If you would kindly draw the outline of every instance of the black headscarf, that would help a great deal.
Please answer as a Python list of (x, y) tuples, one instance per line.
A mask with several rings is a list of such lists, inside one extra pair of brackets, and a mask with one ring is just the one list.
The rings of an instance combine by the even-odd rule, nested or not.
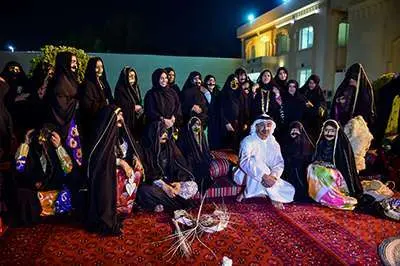
[[(206, 99), (204, 95), (199, 86), (193, 83), (193, 78), (197, 76), (201, 78), (201, 74), (195, 71), (190, 73), (187, 79), (180, 95), (181, 104), (182, 111), (184, 118), (184, 123), (186, 123), (192, 118), (190, 117), (196, 116), (201, 119), (203, 127), (207, 125), (208, 113), (208, 104)], [(192, 109), (194, 105), (198, 105), (203, 111), (199, 114), (195, 113)]]
[[(103, 60), (99, 57), (94, 57), (89, 59), (85, 73), (85, 81), (89, 81), (97, 86), (100, 86), (99, 81), (99, 79), (102, 84), (101, 84), (103, 87), (105, 95), (109, 102), (109, 104), (113, 104), (113, 99), (111, 89), (108, 82), (106, 72), (105, 66)], [(101, 62), (103, 66), (103, 71), (102, 76), (98, 79), (96, 72), (96, 65), (98, 61), (102, 61)]]
[(160, 78), (163, 73), (167, 74), (165, 70), (159, 68), (153, 72), (152, 77), (152, 81), (153, 87), (146, 93), (144, 101), (144, 109), (146, 117), (146, 122), (149, 123), (156, 121), (160, 121), (162, 117), (163, 118), (169, 119), (174, 115), (176, 119), (176, 124), (181, 123), (182, 116), (180, 103), (179, 98), (175, 91), (167, 86), (164, 88), (160, 86), (159, 81)]
[(284, 99), (284, 103), (283, 107), (285, 115), (285, 124), (286, 126), (290, 124), (291, 122), (296, 121), (302, 121), (306, 106), (305, 100), (304, 96), (301, 95), (299, 91), (299, 86), (297, 81), (295, 80), (289, 80), (288, 83), (288, 88), (289, 90), (289, 84), (295, 84), (296, 87), (296, 91), (294, 95), (290, 94), (289, 91), (285, 94)]
[[(320, 79), (318, 75), (314, 74), (312, 74), (307, 80), (304, 85), (300, 89), (300, 93), (304, 95), (306, 99), (307, 100), (311, 102), (314, 106), (314, 109), (318, 109), (321, 106), (326, 109), (326, 103), (324, 94), (322, 89), (320, 86)], [(310, 89), (309, 86), (309, 82), (311, 79), (316, 85), (314, 89)]]
[[(33, 71), (32, 76), (29, 81), (29, 91), (30, 95), (28, 99), (28, 104), (29, 112), (24, 113), (24, 119), (26, 119), (27, 128), (36, 128), (42, 125), (46, 117), (48, 110), (48, 103), (47, 98), (48, 85), (53, 77), (49, 75), (49, 71), (53, 67), (48, 63), (41, 61), (36, 66)], [(43, 87), (45, 89), (43, 97), (39, 97), (39, 89)]]
[(196, 71), (192, 71), (188, 76), (188, 77), (185, 82), (182, 88), (182, 92), (186, 90), (187, 89), (191, 88), (195, 86), (195, 84), (193, 84), (193, 81), (194, 77), (199, 76), (201, 80), (202, 78), (202, 77), (200, 73)]
[(75, 73), (71, 71), (71, 62), (73, 54), (69, 52), (61, 52), (56, 55), (55, 75), (53, 80), (48, 86), (48, 92), (47, 92), (50, 108), (49, 117), (49, 121), (59, 127), (61, 131), (61, 136), (65, 138), (68, 132), (71, 120), (75, 117), (76, 110), (78, 102), (78, 83)]
[[(363, 190), (360, 179), (358, 175), (355, 160), (354, 154), (350, 143), (346, 135), (336, 120), (331, 120), (331, 119), (324, 122), (319, 138), (316, 145), (316, 150), (313, 159), (315, 161), (323, 161), (331, 163), (338, 169), (343, 176), (349, 190), (350, 196), (358, 198), (362, 197)], [(329, 125), (336, 129), (336, 135), (334, 139), (335, 140), (327, 141), (323, 135), (324, 128)]]
[[(300, 92), (305, 98), (306, 102), (311, 102), (313, 106), (311, 107), (306, 107), (304, 118), (304, 124), (313, 140), (315, 140), (318, 138), (322, 124), (325, 120), (327, 106), (324, 94), (322, 89), (320, 86), (320, 79), (318, 75), (312, 74), (307, 80), (305, 84), (300, 88)], [(314, 89), (309, 89), (309, 82), (312, 80), (316, 85)], [(321, 116), (320, 110), (324, 110), (324, 114)]]
[[(287, 93), (288, 77), (289, 79), (288, 70), (284, 67), (279, 67), (277, 70), (276, 74), (274, 78), (275, 84), (276, 82), (277, 87), (280, 91), (282, 96), (286, 94)], [(279, 72), (283, 70), (287, 75), (286, 80), (281, 80), (279, 77)]]
[[(141, 95), (140, 88), (138, 84), (138, 79), (137, 72), (132, 68), (127, 66), (122, 69), (115, 88), (115, 104), (122, 108), (123, 113), (125, 121), (125, 123), (128, 127), (131, 133), (136, 136), (136, 130), (141, 132), (141, 128), (143, 121), (143, 116), (138, 116), (134, 109), (135, 105), (142, 105), (142, 100)], [(129, 82), (129, 73), (134, 71), (135, 75), (135, 83), (131, 85)]]
[[(257, 90), (255, 95), (250, 96), (250, 112), (251, 120), (255, 120), (256, 118), (264, 113), (266, 113), (274, 119), (274, 121), (279, 121), (279, 110), (280, 106), (277, 103), (275, 99), (275, 94), (272, 89), (277, 86), (273, 78), (272, 72), (268, 69), (264, 69), (260, 74), (257, 80), (258, 85), (259, 83), (259, 87)], [(266, 84), (263, 83), (262, 78), (267, 71), (270, 74), (271, 78), (270, 82)]]
[[(5, 103), (7, 107), (8, 108), (12, 108), (11, 107), (14, 103), (15, 97), (22, 93), (27, 93), (28, 91), (27, 92), (28, 79), (22, 67), (18, 62), (14, 61), (9, 61), (5, 66), (3, 70), (0, 75), (8, 84), (10, 89), (5, 97)], [(18, 67), (20, 71), (19, 73), (15, 73), (9, 70), (10, 67), (14, 67), (14, 66)]]
[[(153, 122), (147, 126), (145, 133), (142, 140), (142, 144), (144, 155), (144, 168), (145, 170), (146, 180), (150, 185), (154, 180), (162, 179), (167, 183), (186, 181), (193, 180), (194, 177), (186, 160), (182, 153), (173, 140), (172, 141), (169, 137), (166, 143), (162, 144), (160, 142), (160, 138), (164, 132), (168, 131), (161, 122)], [(169, 162), (163, 167), (162, 159), (165, 159)]]
[(175, 70), (171, 67), (166, 67), (165, 69), (168, 75), (169, 72), (174, 72), (175, 76), (175, 78), (173, 82), (174, 83), (169, 83), (168, 86), (174, 90), (179, 96), (180, 92), (180, 89), (178, 85), (176, 83), (176, 74)]
[(3, 156), (0, 156), (0, 161), (3, 161), (3, 159), (7, 159), (10, 156), (11, 140), (12, 135), (13, 131), (13, 127), (12, 120), (10, 114), (6, 108), (4, 100), (5, 96), (9, 90), (9, 86), (6, 82), (0, 81), (0, 148), (3, 152)]
[[(178, 140), (177, 144), (184, 156), (187, 160), (192, 169), (195, 174), (196, 178), (196, 182), (203, 193), (212, 185), (212, 180), (210, 176), (210, 164), (212, 159), (206, 137), (203, 131), (203, 127), (200, 119), (196, 117), (192, 117), (185, 127), (182, 129), (180, 137)], [(200, 123), (199, 132), (194, 132), (192, 128), (195, 123)]]
[(230, 74), (225, 82), (220, 95), (221, 104), (223, 120), (225, 120), (221, 122), (231, 123), (235, 121), (239, 122), (240, 118), (241, 111), (246, 111), (242, 109), (244, 106), (244, 98), (241, 91), (239, 87), (235, 90), (231, 88), (231, 82), (237, 77), (233, 74)]
[[(345, 126), (350, 119), (356, 116), (361, 115), (367, 123), (368, 126), (371, 131), (375, 128), (373, 127), (376, 117), (376, 111), (373, 88), (366, 74), (364, 69), (361, 64), (357, 63), (351, 66), (347, 71), (344, 79), (336, 91), (335, 95), (332, 102), (331, 117), (337, 120), (338, 118), (339, 106), (336, 102), (338, 98), (347, 94), (351, 100), (350, 102), (346, 103), (349, 109), (345, 119), (341, 119), (342, 126)], [(357, 87), (353, 87), (349, 86), (350, 79), (354, 79), (357, 83)]]
[(89, 184), (89, 200), (88, 223), (89, 229), (100, 232), (115, 234), (119, 232), (121, 225), (117, 218), (116, 197), (117, 190), (116, 175), (116, 155), (115, 148), (118, 143), (118, 139), (121, 133), (126, 137), (129, 147), (134, 155), (141, 159), (141, 155), (132, 138), (125, 126), (121, 128), (117, 128), (117, 114), (122, 110), (113, 106), (105, 106), (99, 113), (95, 124), (96, 128), (93, 132), (92, 138), (93, 142), (91, 146), (87, 169), (87, 176)]
[[(294, 186), (296, 191), (295, 196), (295, 200), (303, 200), (308, 198), (308, 189), (306, 177), (306, 170), (311, 161), (315, 148), (315, 144), (311, 140), (303, 126), (300, 121), (294, 121), (289, 125), (288, 130), (285, 137), (284, 146), (282, 150), (282, 154), (285, 162), (284, 178)], [(293, 128), (297, 128), (300, 134), (294, 138), (290, 135)]]
[[(306, 131), (303, 125), (300, 121), (294, 121), (289, 125), (285, 140), (285, 148), (281, 150), (283, 151), (284, 157), (289, 157), (294, 159), (301, 158), (308, 158), (309, 161), (314, 153), (315, 145)], [(300, 135), (295, 138), (291, 137), (291, 129), (296, 128), (300, 131)]]

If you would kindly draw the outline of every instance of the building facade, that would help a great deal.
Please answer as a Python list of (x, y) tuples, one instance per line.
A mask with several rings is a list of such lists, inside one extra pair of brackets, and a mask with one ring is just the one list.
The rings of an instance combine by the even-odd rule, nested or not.
[[(358, 62), (363, 64), (371, 79), (375, 79), (382, 73), (395, 70), (399, 71), (400, 35), (398, 28), (399, 16), (389, 15), (396, 12), (395, 6), (399, 5), (400, 1), (395, 0), (286, 0), (283, 4), (257, 18), (251, 23), (245, 24), (237, 29), (237, 36), (242, 42), (242, 64), (255, 78), (262, 69), (268, 68), (274, 72), (279, 66), (285, 66), (289, 71), (289, 78), (297, 79), (301, 87), (312, 72), (318, 74), (329, 99), (333, 96), (334, 91), (343, 78), (346, 68), (353, 63)], [(369, 11), (358, 11), (366, 8)], [(370, 56), (373, 50), (374, 56)], [(381, 40), (376, 41), (377, 37)]]

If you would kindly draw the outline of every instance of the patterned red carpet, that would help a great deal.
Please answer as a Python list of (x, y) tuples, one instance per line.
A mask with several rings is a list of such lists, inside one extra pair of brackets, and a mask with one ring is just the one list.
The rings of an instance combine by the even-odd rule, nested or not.
[[(380, 261), (377, 252), (377, 246), (384, 239), (400, 233), (400, 223), (351, 212), (339, 211), (312, 204), (288, 204), (283, 212), (276, 210), (265, 198), (255, 200), (248, 200), (241, 204), (230, 201), (226, 204), (232, 214), (230, 229), (211, 235), (204, 235), (201, 240), (217, 254), (216, 258), (197, 241), (193, 246), (193, 256), (188, 259), (175, 257), (170, 260), (163, 255), (172, 243), (170, 241), (159, 242), (174, 231), (167, 214), (137, 213), (124, 222), (124, 235), (116, 238), (110, 237), (105, 238), (85, 232), (79, 225), (64, 220), (47, 219), (47, 223), (30, 228), (9, 229), (0, 241), (0, 265), (34, 264), (39, 265), (57, 265), (62, 264), (75, 265), (82, 264), (111, 265), (134, 264), (149, 265), (220, 265), (224, 255), (232, 259), (234, 265), (341, 265), (345, 264), (360, 265), (379, 265)], [(206, 211), (212, 212), (212, 204), (206, 204)]]

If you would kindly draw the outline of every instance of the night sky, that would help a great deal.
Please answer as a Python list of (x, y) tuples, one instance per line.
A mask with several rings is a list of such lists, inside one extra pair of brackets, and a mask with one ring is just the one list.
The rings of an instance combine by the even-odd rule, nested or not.
[(231, 57), (240, 57), (240, 41), (236, 39), (236, 28), (245, 23), (248, 14), (252, 12), (257, 16), (277, 6), (283, 0), (246, 0), (160, 1), (145, 0), (135, 1), (110, 0), (106, 2), (67, 0), (62, 8), (55, 8), (55, 2), (58, 6), (63, 1), (55, 1), (43, 0), (39, 1), (13, 0), (5, 0), (0, 6), (0, 20), (2, 31), (0, 35), (0, 49), (5, 49), (9, 44), (13, 44), (17, 50), (38, 50), (44, 44), (69, 45), (81, 48), (88, 52), (102, 52), (192, 56)]

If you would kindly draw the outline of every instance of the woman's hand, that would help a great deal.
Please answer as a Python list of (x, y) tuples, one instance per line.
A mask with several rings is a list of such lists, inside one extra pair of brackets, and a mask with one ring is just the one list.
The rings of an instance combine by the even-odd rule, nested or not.
[(128, 163), (125, 160), (121, 159), (120, 158), (119, 165), (124, 171), (127, 177), (130, 177), (132, 175), (133, 171), (132, 167), (130, 167)]
[(135, 112), (140, 112), (142, 110), (142, 106), (138, 105), (135, 105), (134, 109), (135, 107)]
[(25, 143), (29, 145), (31, 142), (31, 136), (34, 131), (36, 130), (32, 129), (31, 129), (26, 133), (25, 138)]
[(177, 194), (174, 188), (167, 184), (164, 184), (162, 188), (165, 193), (171, 198), (175, 198)]
[(54, 131), (52, 132), (51, 141), (52, 143), (55, 148), (58, 148), (61, 144), (61, 139), (59, 135)]
[(235, 131), (231, 124), (232, 123), (229, 123), (225, 125), (227, 130), (227, 131), (232, 132), (234, 132)]

